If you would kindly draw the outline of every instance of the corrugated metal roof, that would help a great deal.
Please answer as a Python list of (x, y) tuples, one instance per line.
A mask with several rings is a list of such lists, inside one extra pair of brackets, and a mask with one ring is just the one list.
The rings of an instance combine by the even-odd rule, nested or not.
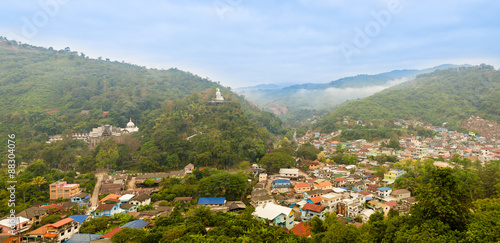
[(141, 220), (136, 220), (127, 223), (120, 227), (121, 228), (130, 227), (128, 228), (137, 229), (141, 229), (148, 225), (149, 223), (145, 221)]
[(71, 218), (78, 222), (80, 225), (90, 216), (88, 215), (73, 215), (68, 217)]
[(101, 236), (104, 236), (101, 234), (88, 234), (76, 233), (67, 241), (64, 243), (88, 243), (92, 241), (100, 239)]
[(202, 205), (219, 204), (224, 204), (225, 202), (225, 197), (201, 197), (200, 199), (199, 197), (198, 205)]

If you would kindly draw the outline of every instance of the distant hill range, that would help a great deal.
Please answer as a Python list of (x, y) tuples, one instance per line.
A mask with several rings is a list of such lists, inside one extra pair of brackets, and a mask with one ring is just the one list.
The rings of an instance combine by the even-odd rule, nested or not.
[(451, 128), (461, 127), (460, 122), (472, 116), (479, 116), (492, 121), (500, 121), (500, 72), (489, 65), (482, 64), (478, 66), (451, 68), (418, 75), (416, 79), (408, 82), (402, 83), (363, 99), (349, 102), (343, 105), (320, 120), (317, 125), (324, 131), (335, 130), (335, 124), (343, 117), (348, 116), (352, 119), (362, 120), (366, 122), (375, 120), (386, 121), (397, 119), (413, 119), (436, 125), (444, 125)]
[(413, 69), (407, 70), (396, 70), (389, 72), (372, 75), (368, 75), (364, 74), (351, 77), (347, 77), (326, 83), (319, 84), (315, 83), (300, 84), (287, 86), (283, 84), (266, 84), (235, 89), (237, 93), (245, 96), (245, 98), (262, 108), (269, 110), (279, 115), (284, 115), (290, 112), (297, 112), (303, 110), (312, 110), (331, 109), (346, 101), (356, 99), (367, 97), (375, 93), (400, 83), (414, 79), (417, 75), (432, 72), (436, 70), (468, 66), (470, 65), (457, 65), (445, 64), (436, 67), (420, 70)]
[(142, 131), (146, 132), (154, 126), (155, 119), (161, 114), (166, 101), (183, 98), (191, 94), (207, 91), (214, 97), (216, 88), (220, 88), (225, 99), (241, 102), (242, 109), (251, 120), (273, 132), (281, 130), (281, 121), (271, 114), (267, 114), (228, 89), (208, 79), (174, 68), (166, 70), (152, 69), (123, 62), (88, 58), (85, 54), (71, 51), (69, 47), (62, 50), (32, 46), (0, 37), (0, 135), (4, 132), (22, 132), (26, 138), (45, 142), (49, 135), (60, 134), (64, 132), (89, 132), (93, 128), (106, 124), (110, 124), (117, 127), (124, 127), (131, 118)]

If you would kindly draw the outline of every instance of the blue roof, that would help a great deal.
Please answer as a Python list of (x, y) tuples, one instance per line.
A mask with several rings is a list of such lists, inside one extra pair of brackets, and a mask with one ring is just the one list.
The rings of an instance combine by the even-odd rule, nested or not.
[(90, 216), (88, 215), (73, 215), (68, 217), (71, 218), (78, 222), (80, 225)]
[(343, 187), (338, 187), (347, 191), (350, 191), (350, 189)]
[(377, 190), (382, 191), (388, 191), (393, 189), (386, 187), (380, 187), (382, 188), (377, 188)]
[(372, 200), (372, 198), (370, 197), (365, 197), (365, 200)]
[(224, 204), (225, 202), (225, 197), (201, 197), (200, 199), (199, 197), (198, 205), (202, 205), (219, 204)]
[(88, 243), (92, 241), (100, 239), (101, 236), (104, 236), (101, 234), (87, 234), (75, 233), (71, 238), (64, 242), (67, 243)]
[(126, 227), (134, 229), (141, 229), (148, 225), (149, 223), (145, 221), (141, 220), (133, 220), (135, 221), (131, 221), (121, 226), (120, 228), (124, 228)]
[(279, 178), (281, 179), (277, 179), (272, 182), (274, 183), (290, 183), (290, 181), (291, 180), (287, 179)]

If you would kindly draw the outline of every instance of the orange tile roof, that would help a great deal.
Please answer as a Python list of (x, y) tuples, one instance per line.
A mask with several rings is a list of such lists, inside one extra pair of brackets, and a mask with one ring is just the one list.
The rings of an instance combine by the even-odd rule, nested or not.
[(58, 228), (74, 220), (73, 218), (66, 218), (64, 219), (63, 219), (55, 223), (47, 225), (49, 227), (53, 227)]
[(322, 182), (315, 185), (317, 187), (323, 187), (330, 186), (333, 184), (329, 181), (324, 181), (326, 182)]
[(302, 210), (307, 210), (317, 212), (319, 213), (324, 210), (325, 207), (318, 205), (310, 203), (308, 203), (303, 206)]
[(306, 183), (302, 182), (301, 183), (297, 183), (294, 187), (310, 187), (310, 185)]
[(291, 229), (295, 235), (303, 237), (308, 237), (311, 233), (310, 228), (312, 227), (308, 224), (303, 223), (305, 222), (300, 222)]
[(340, 181), (345, 181), (348, 179), (341, 177), (337, 178), (335, 178), (335, 180)]
[(115, 194), (110, 194), (106, 196), (100, 200), (98, 201), (100, 202), (104, 202), (110, 199), (118, 199), (122, 196)]
[(311, 201), (316, 204), (317, 203), (318, 203), (322, 202), (322, 198), (319, 196), (315, 197), (310, 198)]
[(44, 237), (55, 237), (59, 234), (55, 233), (47, 233), (42, 236)]
[(46, 233), (47, 233), (47, 228), (49, 228), (45, 225), (28, 233), (26, 234), (29, 235), (42, 235)]
[(104, 235), (99, 238), (103, 239), (108, 239), (112, 238), (113, 235), (122, 230), (123, 229), (118, 227), (114, 229)]

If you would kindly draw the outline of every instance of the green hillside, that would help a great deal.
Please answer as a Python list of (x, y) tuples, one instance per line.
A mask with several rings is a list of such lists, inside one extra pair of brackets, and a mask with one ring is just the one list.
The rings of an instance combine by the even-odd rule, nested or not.
[(460, 120), (476, 115), (495, 121), (500, 121), (500, 73), (491, 66), (483, 64), (479, 66), (462, 68), (453, 68), (420, 75), (414, 80), (394, 86), (364, 99), (348, 102), (318, 122), (318, 126), (324, 131), (331, 131), (337, 129), (336, 123), (342, 116), (348, 116), (352, 119), (367, 121), (386, 121), (396, 119), (413, 119), (437, 125), (447, 122), (449, 127), (457, 127)]
[[(91, 59), (81, 53), (73, 52), (68, 49), (58, 51), (24, 44), (20, 45), (14, 41), (2, 39), (0, 45), (0, 141), (7, 140), (6, 134), (16, 134), (19, 160), (28, 161), (39, 158), (46, 160), (49, 165), (57, 165), (57, 159), (61, 159), (68, 163), (74, 162), (74, 156), (81, 155), (85, 149), (81, 148), (71, 152), (71, 156), (63, 155), (57, 150), (72, 151), (68, 148), (82, 145), (67, 144), (57, 149), (45, 143), (50, 135), (75, 132), (89, 132), (93, 128), (106, 124), (124, 128), (130, 117), (141, 130), (139, 137), (141, 144), (147, 143), (158, 130), (158, 119), (168, 116), (166, 108), (171, 101), (181, 102), (186, 97), (194, 93), (203, 94), (205, 100), (215, 97), (215, 88), (219, 88), (233, 110), (227, 112), (243, 116), (237, 119), (230, 117), (227, 126), (239, 127), (243, 125), (253, 127), (250, 131), (256, 131), (259, 126), (272, 133), (283, 133), (281, 121), (269, 112), (261, 111), (238, 95), (216, 83), (187, 72), (175, 69), (163, 70), (151, 69), (121, 62)], [(214, 119), (204, 121), (201, 131), (210, 133)], [(190, 136), (192, 131), (174, 129), (176, 137)], [(189, 112), (189, 107), (181, 106), (184, 112)], [(209, 115), (219, 112), (210, 108)], [(188, 158), (183, 155), (179, 154), (180, 158)]]

